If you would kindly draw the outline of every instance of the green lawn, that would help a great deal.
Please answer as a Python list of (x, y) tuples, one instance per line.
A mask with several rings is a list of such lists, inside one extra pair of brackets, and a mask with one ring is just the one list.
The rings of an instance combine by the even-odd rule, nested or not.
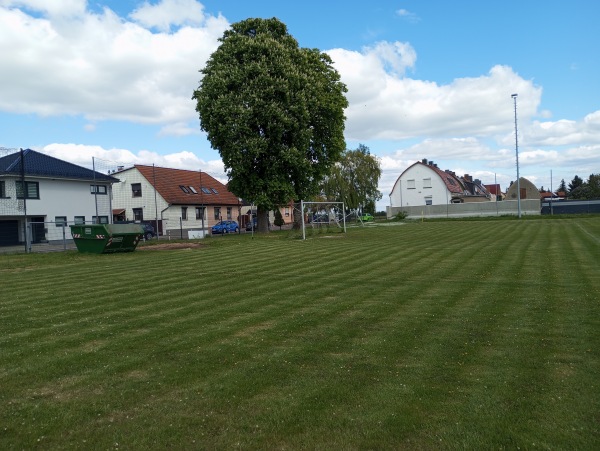
[(350, 229), (346, 235), (315, 234), (307, 242), (291, 238), (286, 231), (252, 239), (247, 235), (207, 239), (205, 247), (185, 250), (139, 250), (130, 254), (88, 255), (72, 252), (42, 255), (0, 255), (0, 449), (232, 449), (600, 449), (600, 216), (576, 219), (422, 222)]

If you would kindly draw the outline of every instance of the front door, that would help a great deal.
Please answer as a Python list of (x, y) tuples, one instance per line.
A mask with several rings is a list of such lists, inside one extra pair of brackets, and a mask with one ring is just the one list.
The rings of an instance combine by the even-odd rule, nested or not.
[(44, 217), (33, 217), (30, 222), (31, 228), (31, 235), (32, 243), (38, 243), (42, 242), (46, 240), (45, 230)]

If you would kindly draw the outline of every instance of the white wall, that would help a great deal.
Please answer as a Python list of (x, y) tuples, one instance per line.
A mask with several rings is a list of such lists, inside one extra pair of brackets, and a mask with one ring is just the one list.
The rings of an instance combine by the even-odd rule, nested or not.
[[(96, 215), (96, 206), (93, 193), (91, 194), (90, 186), (93, 182), (87, 181), (59, 180), (49, 179), (37, 179), (27, 176), (26, 181), (38, 183), (40, 199), (26, 199), (27, 216), (44, 216), (47, 221), (54, 221), (55, 216), (66, 216), (68, 221), (73, 221), (75, 216), (84, 216), (88, 222)], [(12, 205), (10, 209), (2, 208), (2, 216), (13, 215), (23, 215), (23, 200), (16, 199), (15, 183), (17, 179), (5, 179), (7, 184), (7, 192), (12, 198), (5, 200), (7, 204)], [(96, 183), (107, 187), (107, 195), (98, 195), (98, 215), (110, 215), (109, 188), (107, 183)]]
[[(169, 206), (159, 193), (156, 193), (156, 198), (154, 188), (142, 174), (136, 168), (132, 168), (123, 172), (111, 175), (122, 181), (113, 185), (113, 209), (126, 209), (126, 220), (134, 221), (133, 208), (141, 208), (143, 211), (143, 217), (144, 221), (151, 221), (157, 219), (161, 220), (161, 212)], [(133, 197), (131, 184), (140, 182), (142, 191), (142, 197)]]
[[(27, 218), (43, 218), (44, 222), (50, 223), (55, 221), (56, 217), (66, 217), (68, 224), (73, 224), (76, 216), (83, 216), (86, 222), (91, 222), (96, 213), (96, 206), (95, 197), (90, 188), (93, 182), (85, 181), (58, 179), (49, 179), (26, 177), (26, 182), (38, 182), (39, 199), (26, 199)], [(3, 207), (0, 212), (0, 219), (19, 219), (20, 240), (24, 240), (23, 229), (24, 200), (16, 198), (15, 178), (6, 178), (7, 192), (11, 199), (2, 199)], [(107, 194), (98, 195), (98, 215), (110, 218), (112, 214), (110, 202), (110, 184), (97, 182), (96, 185), (106, 186)], [(59, 240), (63, 238), (62, 227), (57, 227), (53, 224), (45, 224), (47, 240)], [(65, 233), (67, 239), (71, 239), (70, 228), (66, 226)]]
[[(403, 172), (394, 186), (390, 196), (390, 202), (392, 207), (398, 207), (426, 205), (426, 198), (430, 197), (432, 201), (432, 205), (445, 205), (450, 201), (451, 196), (444, 182), (434, 170), (423, 164), (415, 164)], [(424, 184), (424, 179), (431, 179), (431, 187), (427, 188)], [(415, 188), (409, 188), (409, 181), (413, 179)]]
[[(387, 217), (392, 218), (400, 211), (406, 212), (408, 219), (429, 218), (439, 218), (491, 216), (518, 215), (518, 201), (505, 201), (495, 202), (478, 202), (441, 205), (423, 206), (387, 207)], [(522, 215), (541, 215), (541, 203), (539, 199), (523, 199), (521, 202), (521, 211)]]

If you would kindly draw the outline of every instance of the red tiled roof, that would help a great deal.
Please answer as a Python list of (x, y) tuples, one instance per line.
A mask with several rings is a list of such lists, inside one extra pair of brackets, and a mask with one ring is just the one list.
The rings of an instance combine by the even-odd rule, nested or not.
[[(239, 201), (238, 197), (228, 191), (226, 186), (205, 172), (140, 165), (133, 166), (140, 172), (165, 200), (168, 204), (179, 204), (183, 205), (187, 204), (224, 205), (238, 205)], [(185, 193), (180, 187), (181, 185), (187, 187), (188, 193)], [(208, 188), (210, 194), (204, 193), (201, 187)], [(197, 193), (193, 193), (189, 188), (190, 186), (194, 188)], [(156, 179), (156, 185), (153, 183)]]
[(437, 173), (445, 184), (448, 189), (451, 193), (464, 194), (464, 189), (459, 179), (455, 176), (438, 168), (437, 166), (427, 165), (421, 162), (416, 163), (420, 164), (429, 168)]

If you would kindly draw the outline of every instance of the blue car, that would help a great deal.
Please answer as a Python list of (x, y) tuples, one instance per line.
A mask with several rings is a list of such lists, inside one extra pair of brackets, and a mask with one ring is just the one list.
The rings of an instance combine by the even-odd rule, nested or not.
[(239, 227), (236, 221), (230, 220), (226, 220), (220, 222), (212, 227), (211, 231), (213, 235), (216, 234), (235, 233), (239, 232)]

